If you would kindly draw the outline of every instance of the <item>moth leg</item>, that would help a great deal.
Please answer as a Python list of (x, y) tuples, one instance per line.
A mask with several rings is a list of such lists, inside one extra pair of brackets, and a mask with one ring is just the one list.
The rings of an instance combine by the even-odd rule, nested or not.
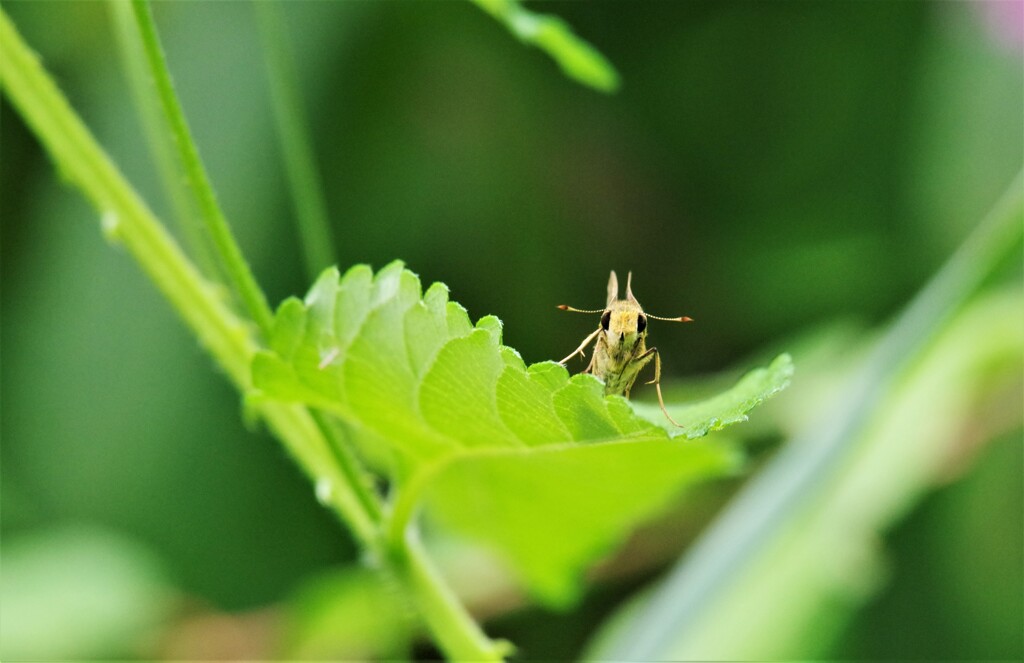
[(664, 403), (662, 392), (660, 386), (661, 369), (660, 356), (656, 347), (652, 347), (638, 357), (637, 360), (642, 361), (646, 364), (652, 355), (654, 360), (655, 374), (653, 379), (645, 384), (655, 384), (660, 407), (663, 413), (670, 422), (677, 427), (682, 428), (683, 426), (674, 420), (668, 412)]
[(639, 373), (652, 359), (653, 353), (657, 353), (655, 348), (638, 353), (642, 344), (638, 344), (633, 351), (626, 363), (630, 366), (636, 364), (637, 368), (633, 379), (623, 391), (623, 396), (629, 400), (632, 387), (636, 377)]
[(589, 345), (601, 330), (600, 327), (587, 337), (584, 340), (576, 350), (566, 357), (557, 363), (565, 365), (564, 364), (578, 354), (580, 356), (585, 358), (584, 348)]

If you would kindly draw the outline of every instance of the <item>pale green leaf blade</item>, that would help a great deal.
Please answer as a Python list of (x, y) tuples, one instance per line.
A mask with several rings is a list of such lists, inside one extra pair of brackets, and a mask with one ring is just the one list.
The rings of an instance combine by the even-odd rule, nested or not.
[[(511, 367), (505, 367), (496, 384), (496, 394), (499, 413), (504, 424), (527, 444), (539, 444), (552, 443), (572, 439), (570, 432), (562, 423), (554, 408), (551, 390), (542, 382), (535, 377), (534, 372), (521, 371)], [(562, 382), (568, 382), (568, 374), (562, 369)]]
[[(531, 591), (550, 603), (563, 605), (574, 598), (581, 573), (688, 483), (715, 478), (735, 468), (737, 455), (727, 446), (671, 440), (662, 425), (668, 423), (657, 410), (651, 422), (637, 414), (622, 396), (605, 397), (603, 384), (590, 374), (570, 377), (564, 366), (549, 361), (527, 366), (515, 350), (501, 345), (501, 322), (487, 315), (473, 326), (464, 308), (449, 300), (446, 287), (434, 284), (423, 294), (418, 278), (396, 261), (376, 274), (360, 265), (340, 277), (335, 270), (326, 270), (302, 302), (292, 299), (280, 306), (268, 350), (258, 353), (252, 366), (256, 397), (302, 402), (337, 414), (365, 457), (392, 480), (394, 501), (388, 532), (399, 537), (428, 494), (428, 511), (457, 531), (501, 551)], [(791, 366), (786, 358), (750, 375), (721, 397), (678, 411), (692, 436), (742, 419), (747, 410), (785, 385)]]
[(419, 406), (427, 423), (439, 433), (455, 439), (467, 447), (521, 446), (522, 442), (502, 424), (495, 399), (496, 386), (500, 375), (505, 367), (500, 355), (494, 334), (485, 328), (478, 328), (467, 336), (450, 341), (441, 349), (433, 365), (424, 377), (419, 393)]
[(426, 493), (427, 508), (441, 523), (467, 537), (485, 542), (510, 564), (538, 598), (550, 605), (566, 607), (578, 597), (581, 574), (591, 563), (613, 549), (639, 523), (652, 518), (688, 485), (726, 475), (738, 469), (741, 457), (734, 447), (720, 442), (678, 442), (659, 436), (623, 441), (581, 445), (557, 445), (462, 456), (454, 460), (435, 477)]
[(556, 391), (553, 395), (555, 410), (563, 422), (569, 429), (576, 440), (605, 440), (621, 437), (621, 432), (608, 412), (607, 404), (603, 392), (603, 384), (596, 378), (588, 374), (579, 374), (571, 378), (567, 384)]
[(366, 660), (397, 660), (406, 655), (413, 636), (415, 623), (400, 595), (380, 574), (364, 567), (348, 567), (320, 574), (304, 581), (283, 606), (283, 617), (277, 655), (284, 660), (350, 660), (357, 653)]
[(409, 355), (410, 365), (417, 378), (422, 378), (439, 349), (450, 338), (446, 319), (447, 289), (441, 284), (435, 283), (428, 289), (422, 300), (408, 310), (403, 321), (405, 342)]
[(673, 437), (697, 438), (730, 425), (746, 421), (748, 413), (758, 405), (788, 386), (794, 371), (792, 359), (788, 354), (781, 354), (768, 366), (750, 371), (735, 385), (726, 391), (705, 400), (694, 403), (667, 407), (670, 414), (681, 427), (675, 427), (665, 417), (657, 405), (642, 403), (632, 403), (633, 410), (646, 419), (664, 428)]
[(462, 306), (448, 300), (446, 287), (435, 284), (423, 295), (417, 277), (396, 261), (375, 274), (365, 266), (352, 267), (342, 278), (334, 268), (325, 271), (302, 302), (290, 298), (279, 309), (269, 350), (256, 354), (253, 377), (259, 397), (301, 402), (328, 410), (348, 421), (356, 432), (370, 433), (405, 455), (423, 461), (474, 448), (518, 447), (569, 442), (613, 440), (626, 434), (662, 434), (617, 402), (605, 400), (601, 383), (587, 374), (569, 379), (565, 368), (548, 361), (528, 368), (514, 350), (501, 345), (501, 322), (493, 316), (482, 317), (474, 327)]

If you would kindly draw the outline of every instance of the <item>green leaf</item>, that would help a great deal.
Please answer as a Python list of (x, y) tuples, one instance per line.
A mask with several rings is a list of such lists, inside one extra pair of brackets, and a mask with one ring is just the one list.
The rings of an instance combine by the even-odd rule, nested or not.
[(304, 581), (283, 606), (283, 616), (277, 656), (287, 660), (397, 660), (407, 656), (414, 633), (415, 621), (407, 609), (397, 588), (389, 585), (381, 575), (363, 567), (347, 567), (325, 572)]
[(734, 472), (742, 457), (732, 446), (704, 441), (681, 443), (664, 438), (580, 445), (551, 445), (534, 449), (461, 456), (451, 462), (426, 491), (426, 508), (443, 524), (467, 536), (488, 543), (499, 556), (510, 562), (539, 598), (556, 607), (566, 607), (578, 597), (580, 573), (591, 562), (612, 550), (625, 532), (661, 511), (685, 485)]
[[(390, 536), (400, 537), (422, 503), (433, 517), (461, 534), (485, 543), (504, 558), (536, 595), (552, 604), (563, 605), (575, 598), (578, 578), (587, 565), (615, 546), (635, 525), (652, 516), (686, 485), (733, 472), (741, 459), (728, 443), (673, 441), (665, 429), (636, 414), (622, 396), (604, 397), (602, 383), (591, 375), (570, 376), (564, 367), (551, 361), (527, 366), (515, 350), (501, 345), (501, 322), (491, 315), (472, 324), (464, 308), (448, 300), (447, 288), (437, 283), (422, 294), (418, 278), (396, 261), (374, 275), (367, 266), (354, 266), (341, 278), (335, 269), (325, 270), (303, 301), (289, 299), (278, 308), (269, 349), (256, 354), (252, 378), (261, 398), (302, 402), (331, 412), (345, 423), (355, 443), (393, 482)], [(751, 374), (723, 396), (693, 406), (685, 433), (694, 436), (744, 419), (745, 412), (785, 385), (792, 367), (786, 356)]]
[(515, 37), (546, 52), (559, 66), (567, 76), (585, 85), (604, 92), (615, 92), (620, 84), (619, 75), (609, 61), (594, 47), (576, 35), (568, 24), (555, 16), (540, 14), (525, 9), (518, 0), (471, 0), (478, 6), (504, 25)]
[(672, 437), (684, 436), (690, 439), (701, 437), (729, 425), (746, 421), (748, 413), (759, 404), (788, 386), (794, 371), (792, 359), (789, 354), (781, 354), (768, 367), (755, 369), (747, 374), (732, 388), (715, 396), (696, 403), (668, 407), (669, 413), (681, 427), (671, 426), (658, 406), (641, 403), (633, 404), (634, 411), (667, 430)]
[(112, 659), (130, 656), (163, 627), (176, 611), (178, 600), (157, 558), (139, 543), (104, 529), (76, 525), (6, 536), (3, 553), (4, 579), (3, 593), (4, 613), (0, 626), (0, 656), (5, 660), (67, 660)]

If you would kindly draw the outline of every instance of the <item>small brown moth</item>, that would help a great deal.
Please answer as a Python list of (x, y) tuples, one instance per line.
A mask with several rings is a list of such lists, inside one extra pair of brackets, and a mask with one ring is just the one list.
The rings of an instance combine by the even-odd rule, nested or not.
[(576, 355), (585, 356), (584, 349), (597, 338), (591, 360), (584, 373), (590, 373), (604, 382), (606, 395), (618, 394), (629, 398), (630, 391), (640, 371), (654, 359), (654, 378), (646, 384), (655, 384), (660, 407), (672, 425), (680, 426), (667, 412), (660, 387), (661, 364), (657, 347), (646, 348), (647, 318), (666, 321), (691, 322), (691, 318), (684, 316), (669, 318), (656, 316), (645, 313), (633, 294), (631, 288), (631, 272), (627, 275), (626, 299), (618, 299), (619, 288), (616, 272), (611, 271), (607, 289), (607, 302), (604, 309), (582, 310), (565, 305), (557, 306), (562, 310), (584, 313), (601, 313), (600, 326), (585, 339), (575, 351), (558, 363), (564, 364)]

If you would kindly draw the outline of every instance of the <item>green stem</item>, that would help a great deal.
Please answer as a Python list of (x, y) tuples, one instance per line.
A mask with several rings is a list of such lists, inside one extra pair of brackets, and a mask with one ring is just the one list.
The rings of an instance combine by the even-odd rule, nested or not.
[(148, 0), (133, 0), (132, 5), (141, 36), (142, 44), (161, 104), (172, 132), (186, 176), (196, 197), (203, 220), (215, 248), (217, 256), (235, 292), (265, 337), (269, 337), (273, 316), (264, 294), (253, 276), (218, 204), (211, 184), (201, 161), (181, 107), (175, 94)]
[(502, 661), (514, 648), (506, 641), (492, 641), (487, 637), (468, 613), (437, 570), (431, 563), (415, 531), (411, 528), (406, 534), (404, 547), (392, 550), (391, 564), (404, 586), (411, 590), (415, 602), (440, 647), (451, 660), (480, 662), (489, 661)]
[[(220, 286), (204, 279), (92, 137), (11, 23), (0, 8), (0, 86), (50, 154), (60, 171), (84, 193), (101, 213), (106, 236), (124, 246), (163, 293), (242, 394), (251, 388), (250, 362), (257, 347), (250, 324), (236, 315), (222, 298)], [(332, 488), (328, 501), (364, 545), (376, 546), (378, 528), (375, 517), (364, 508), (364, 500), (348, 482), (345, 473), (313, 418), (304, 408), (266, 401), (257, 404), (257, 409), (307, 474), (316, 481), (327, 481)]]
[(277, 131), (298, 225), (305, 264), (310, 281), (315, 280), (321, 270), (336, 263), (322, 180), (317, 169), (308, 128), (304, 119), (302, 99), (280, 8), (277, 2), (272, 0), (258, 0), (254, 3), (261, 29)]
[(525, 8), (520, 0), (470, 0), (499, 22), (518, 39), (543, 51), (554, 60), (566, 76), (601, 92), (612, 93), (619, 89), (620, 81), (618, 73), (609, 61), (593, 46), (575, 34), (567, 23), (555, 16), (537, 13)]
[(313, 413), (301, 406), (268, 402), (258, 405), (259, 412), (277, 437), (281, 439), (303, 470), (315, 484), (317, 499), (325, 506), (336, 512), (344, 524), (352, 531), (362, 548), (371, 554), (379, 554), (380, 542), (379, 538), (381, 506), (365, 481), (358, 480), (363, 476), (358, 464), (353, 458), (338, 456), (338, 445), (332, 443), (327, 430)]
[[(756, 588), (763, 581), (765, 569), (779, 573), (779, 568), (763, 562), (781, 549), (798, 558), (811, 544), (813, 531), (793, 536), (794, 523), (816, 518), (834, 518), (834, 512), (823, 517), (820, 506), (827, 495), (841, 493), (851, 457), (864, 463), (865, 428), (892, 394), (897, 378), (915, 363), (952, 317), (1011, 256), (1019, 257), (1024, 231), (1024, 170), (1020, 171), (986, 217), (896, 319), (848, 381), (835, 405), (823, 416), (823, 425), (811, 428), (791, 441), (750, 481), (655, 590), (617, 626), (618, 636), (603, 644), (598, 657), (619, 660), (658, 660), (680, 655), (681, 643), (699, 642), (708, 633), (733, 633), (759, 599), (732, 602), (725, 599), (737, 591), (737, 578)], [(859, 520), (849, 539), (838, 544), (856, 548), (856, 537), (882, 525)], [(710, 652), (696, 645), (692, 651), (744, 658), (739, 645), (727, 652)], [(898, 495), (899, 490), (883, 483), (878, 488), (881, 495)], [(792, 603), (825, 599), (794, 595)]]
[(122, 64), (144, 132), (150, 153), (155, 163), (165, 193), (190, 254), (198, 263), (204, 275), (210, 278), (218, 278), (218, 268), (211, 243), (206, 236), (201, 220), (195, 212), (191, 195), (181, 176), (181, 170), (177, 161), (169, 125), (154, 94), (140, 34), (129, 0), (114, 0), (108, 4)]
[(380, 499), (373, 487), (372, 477), (365, 471), (355, 455), (349, 443), (335, 425), (329, 419), (318, 412), (312, 411), (311, 413), (322, 434), (327, 441), (334, 455), (336, 463), (345, 479), (347, 484), (351, 486), (363, 509), (374, 521), (379, 528), (382, 518), (382, 511)]
[[(257, 347), (250, 324), (236, 315), (223, 299), (221, 286), (204, 279), (88, 131), (0, 7), (0, 86), (68, 180), (75, 184), (100, 212), (106, 237), (123, 245), (157, 286), (242, 394), (251, 390), (250, 364)], [(330, 444), (331, 429), (302, 406), (257, 400), (253, 406), (307, 475), (316, 482), (319, 499), (336, 512), (366, 550), (381, 553), (381, 509), (358, 464), (343, 444)], [(387, 544), (389, 554), (383, 557), (409, 589), (435, 639), (450, 657), (462, 660), (499, 660), (506, 650), (501, 643), (490, 642), (434, 569), (414, 533), (401, 542)]]

